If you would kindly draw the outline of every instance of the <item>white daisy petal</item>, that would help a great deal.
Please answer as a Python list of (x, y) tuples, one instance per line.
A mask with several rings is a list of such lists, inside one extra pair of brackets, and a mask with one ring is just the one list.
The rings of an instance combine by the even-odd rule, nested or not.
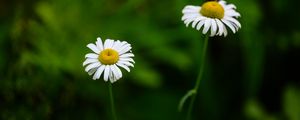
[(109, 68), (111, 69), (110, 74), (110, 79), (111, 83), (113, 83), (117, 81), (119, 79), (118, 76), (117, 70), (113, 67), (113, 65)]
[(115, 50), (119, 52), (126, 47), (130, 46), (132, 45), (126, 42), (121, 42), (118, 48), (115, 48)]
[(236, 6), (232, 4), (229, 4), (225, 6), (225, 10), (234, 9), (236, 9)]
[(226, 37), (228, 32), (227, 31), (226, 27), (224, 26), (226, 25), (223, 25), (224, 33), (224, 37)]
[(196, 27), (197, 23), (200, 23), (198, 22), (202, 20), (206, 18), (205, 17), (198, 17), (193, 21), (192, 26), (194, 29)]
[(235, 23), (231, 22), (230, 21), (231, 25), (233, 25), (236, 30), (236, 32), (239, 28)]
[(120, 46), (120, 48), (124, 46), (125, 45), (129, 44), (130, 46), (130, 44), (125, 41), (122, 41), (120, 44), (119, 48)]
[(131, 47), (127, 47), (123, 49), (119, 52), (119, 55), (121, 55), (129, 51), (130, 49), (131, 51)]
[(85, 68), (86, 73), (87, 72), (92, 69), (100, 66), (101, 64), (98, 62), (90, 64)]
[(105, 67), (104, 74), (104, 81), (108, 81), (110, 70), (110, 65), (106, 65)]
[(182, 17), (182, 22), (183, 20), (184, 24), (187, 24), (193, 22), (193, 20), (195, 20), (199, 15), (196, 13), (192, 13), (190, 14), (186, 14), (186, 15)]
[(218, 26), (219, 31), (218, 31), (217, 35), (221, 36), (222, 35), (224, 31), (222, 22), (218, 19), (216, 19), (216, 22)]
[(240, 17), (240, 14), (238, 13), (233, 10), (229, 10), (225, 12), (225, 16), (234, 17)]
[(112, 49), (113, 49), (120, 48), (118, 47), (122, 44), (121, 43), (118, 39), (116, 42), (115, 40), (114, 46), (113, 44)]
[(197, 12), (197, 9), (199, 11), (201, 7), (197, 6), (193, 6), (189, 5), (185, 7), (184, 8), (182, 11), (182, 13), (192, 13)]
[(118, 61), (118, 63), (125, 64), (123, 65), (134, 67), (134, 65), (132, 63), (123, 61)]
[(119, 56), (121, 58), (134, 57), (134, 54), (130, 53), (125, 53), (127, 54), (123, 54)]
[(185, 24), (192, 19), (193, 19), (198, 16), (198, 13), (190, 13), (192, 14), (187, 14), (182, 17), (182, 21), (183, 20)]
[(185, 9), (181, 12), (184, 14), (193, 14), (198, 13), (198, 12), (201, 8), (200, 7), (197, 9)]
[(127, 71), (130, 72), (130, 68), (127, 66), (121, 63), (117, 63), (117, 65), (123, 68)]
[(116, 49), (114, 50), (117, 50), (119, 53), (124, 49), (128, 47), (131, 47), (131, 44), (127, 44), (123, 45), (123, 46)]
[(115, 77), (113, 72), (112, 67), (110, 67), (109, 78), (110, 82), (113, 83), (115, 82)]
[(111, 48), (112, 48), (112, 47), (114, 43), (114, 41), (110, 39), (106, 39), (108, 40), (105, 40), (104, 45), (104, 49)]
[(204, 25), (206, 19), (205, 19), (201, 21), (197, 24), (197, 28), (195, 29), (200, 30), (203, 25)]
[(188, 5), (184, 8), (187, 9), (199, 9), (199, 6)]
[(115, 68), (114, 65), (111, 65), (110, 70), (111, 68), (111, 75), (109, 75), (113, 78), (113, 82), (115, 78), (116, 80), (118, 77), (118, 73), (117, 73)]
[(120, 69), (115, 65), (114, 66), (118, 75), (118, 79), (120, 79), (122, 77), (122, 73)]
[(215, 36), (215, 35), (217, 31), (217, 25), (215, 19), (212, 19), (211, 22), (211, 35), (209, 36)]
[(88, 73), (90, 75), (94, 74), (96, 72), (97, 68), (93, 68), (89, 70)]
[(101, 51), (103, 50), (103, 45), (102, 41), (100, 37), (98, 37), (96, 43), (97, 48)]
[(204, 28), (202, 32), (204, 34), (206, 34), (208, 31), (211, 25), (211, 21), (210, 23), (211, 19), (206, 19), (208, 20), (205, 20)]
[(232, 31), (233, 33), (237, 32), (235, 30), (235, 27), (228, 21), (224, 19), (222, 19), (222, 22), (226, 24)]
[(96, 53), (99, 54), (100, 51), (95, 44), (93, 44), (91, 43), (86, 46)]
[(191, 13), (195, 13), (195, 10), (193, 9), (184, 9), (183, 8), (182, 13), (186, 14)]
[(228, 21), (232, 22), (238, 26), (240, 28), (241, 28), (241, 24), (235, 19), (231, 17), (225, 17), (224, 19), (228, 20)]
[(93, 80), (99, 79), (100, 78), (102, 73), (103, 73), (104, 70), (106, 65), (101, 65), (97, 70), (94, 75), (93, 78)]
[(120, 58), (120, 61), (129, 62), (135, 63), (135, 61), (131, 58)]
[(120, 69), (115, 65), (111, 65), (113, 66), (111, 67), (114, 75), (116, 79), (114, 80), (117, 80), (121, 78), (122, 77), (122, 73)]
[(98, 58), (99, 55), (98, 55), (94, 53), (88, 53), (90, 54), (86, 54), (85, 58)]
[(190, 19), (186, 19), (184, 22), (186, 25), (187, 28), (189, 24), (194, 21), (195, 18), (188, 18)]
[(91, 59), (90, 58), (86, 59), (83, 63), (83, 67), (84, 66), (91, 63), (98, 62), (99, 62), (98, 59)]

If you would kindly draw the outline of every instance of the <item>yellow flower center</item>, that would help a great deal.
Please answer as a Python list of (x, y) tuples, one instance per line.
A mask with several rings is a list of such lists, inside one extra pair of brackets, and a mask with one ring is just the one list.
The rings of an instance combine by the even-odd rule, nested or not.
[(106, 50), (101, 51), (99, 55), (98, 59), (102, 64), (107, 65), (111, 65), (117, 63), (118, 59), (119, 61), (119, 56), (118, 52), (112, 49), (104, 49)]
[(224, 16), (224, 9), (218, 2), (214, 1), (208, 1), (210, 2), (206, 2), (203, 4), (201, 9), (200, 12), (202, 15), (207, 17), (214, 18), (222, 19)]

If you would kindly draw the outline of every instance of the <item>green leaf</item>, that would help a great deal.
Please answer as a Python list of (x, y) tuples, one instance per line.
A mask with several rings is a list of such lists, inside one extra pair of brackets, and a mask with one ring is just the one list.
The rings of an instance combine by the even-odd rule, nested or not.
[(299, 95), (300, 91), (295, 87), (289, 87), (285, 90), (284, 99), (284, 110), (286, 115), (288, 116), (289, 120), (299, 120), (300, 118), (300, 106), (299, 108), (300, 104), (300, 93)]
[(190, 90), (182, 97), (178, 106), (178, 110), (181, 111), (182, 111), (183, 106), (187, 99), (195, 94), (196, 94), (196, 90), (195, 89), (191, 89), (193, 90)]

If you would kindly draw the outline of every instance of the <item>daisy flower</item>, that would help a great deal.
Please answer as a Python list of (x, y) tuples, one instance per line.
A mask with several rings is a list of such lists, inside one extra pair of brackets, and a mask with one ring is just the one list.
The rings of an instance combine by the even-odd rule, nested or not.
[(130, 68), (128, 67), (134, 67), (134, 60), (131, 58), (135, 56), (134, 55), (131, 51), (131, 45), (128, 43), (124, 41), (115, 40), (107, 39), (104, 41), (104, 45), (100, 37), (98, 37), (96, 42), (95, 44), (91, 43), (86, 46), (91, 49), (94, 53), (89, 53), (85, 55), (86, 60), (83, 62), (83, 66), (86, 66), (85, 70), (89, 75), (93, 75), (93, 80), (99, 79), (103, 72), (103, 77), (106, 83), (109, 79), (111, 83), (113, 83), (120, 79), (122, 77), (122, 73), (119, 67), (123, 68), (129, 72), (130, 72)]
[(183, 15), (182, 19), (186, 25), (187, 26), (191, 23), (192, 23), (192, 27), (198, 29), (196, 30), (200, 30), (203, 25), (203, 29), (202, 33), (205, 34), (210, 30), (210, 36), (223, 36), (221, 35), (227, 36), (227, 31), (226, 26), (230, 28), (234, 34), (236, 32), (241, 28), (241, 24), (235, 19), (241, 16), (240, 15), (236, 10), (236, 6), (232, 4), (226, 4), (226, 1), (222, 0), (218, 1), (220, 2), (215, 1), (211, 1), (205, 2), (202, 6), (198, 6), (188, 5), (182, 10)]

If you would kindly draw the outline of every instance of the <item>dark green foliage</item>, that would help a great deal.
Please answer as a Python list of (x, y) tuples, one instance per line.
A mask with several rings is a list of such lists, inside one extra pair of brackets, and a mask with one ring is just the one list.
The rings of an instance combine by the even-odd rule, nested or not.
[[(85, 45), (95, 41), (97, 37), (125, 40), (132, 44), (136, 62), (135, 66), (130, 73), (123, 72), (124, 77), (114, 84), (114, 89), (117, 114), (121, 120), (182, 120), (185, 116), (185, 112), (178, 113), (177, 106), (181, 97), (194, 86), (199, 67), (200, 56), (204, 36), (198, 31), (190, 27), (186, 28), (181, 19), (183, 6), (190, 4), (199, 5), (204, 1), (164, 0), (45, 0), (12, 0), (8, 1), (0, 1), (0, 119), (7, 120), (37, 120), (52, 119), (107, 120), (111, 119), (108, 90), (107, 85), (103, 80), (93, 81), (84, 70), (82, 66), (84, 55), (90, 51)], [(284, 1), (280, 0), (266, 0), (262, 1), (244, 0), (227, 0), (235, 4), (242, 16), (239, 20), (243, 28), (236, 34), (229, 33), (228, 37), (215, 37), (210, 39), (204, 78), (201, 83), (193, 114), (194, 119), (209, 120), (299, 120), (300, 96), (299, 92), (300, 42), (300, 19), (298, 14), (299, 8), (295, 0)]]

